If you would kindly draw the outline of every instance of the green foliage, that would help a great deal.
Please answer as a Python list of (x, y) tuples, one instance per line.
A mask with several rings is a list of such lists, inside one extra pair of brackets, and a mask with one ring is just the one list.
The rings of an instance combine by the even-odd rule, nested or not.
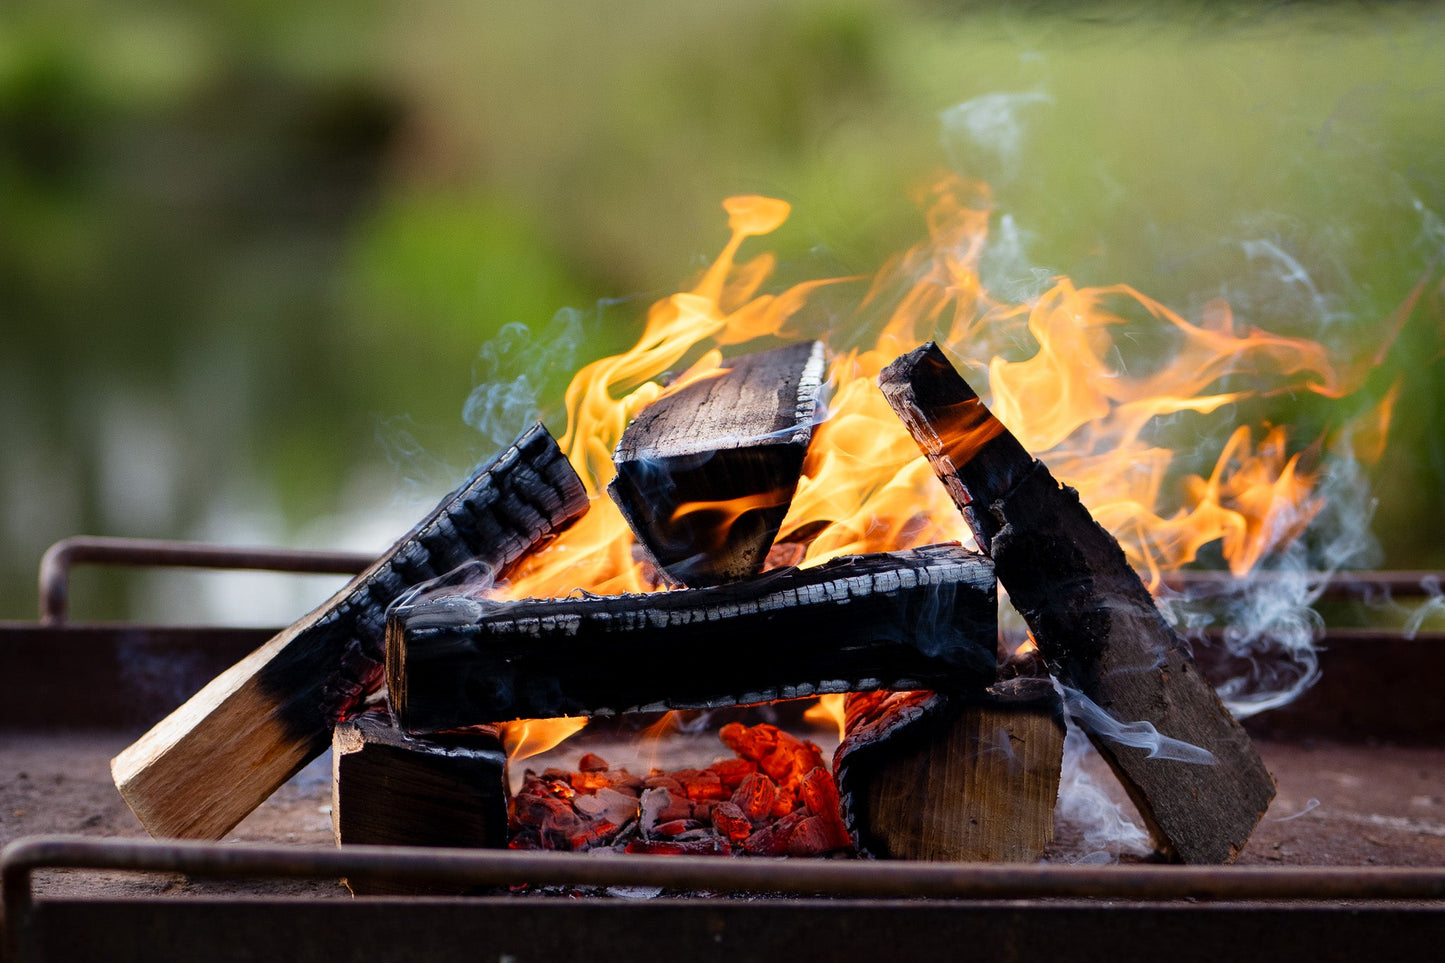
[[(353, 480), (386, 471), (439, 491), (487, 445), (461, 419), (479, 349), (505, 325), (520, 322), (541, 333), (562, 307), (587, 318), (579, 363), (630, 343), (646, 303), (695, 275), (727, 238), (720, 200), (731, 193), (771, 193), (795, 204), (791, 221), (765, 244), (780, 251), (779, 283), (825, 274), (865, 274), (924, 234), (912, 191), (944, 165), (992, 181), (999, 205), (990, 277), (1001, 293), (1026, 297), (1039, 272), (1068, 272), (1084, 283), (1128, 283), (1195, 318), (1207, 297), (1228, 296), (1241, 321), (1332, 340), (1345, 355), (1371, 352), (1380, 324), (1445, 254), (1445, 37), (1434, 5), (839, 2), (672, 4), (651, 0), (544, 4), (185, 4), (15, 0), (0, 9), (0, 445), (0, 617), (28, 616), (33, 565), (48, 542), (81, 531), (176, 537), (208, 534), (217, 515), (240, 506), (293, 538), (339, 505)], [(1435, 516), (1445, 486), (1439, 285), (1427, 289), (1393, 362), (1403, 376), (1396, 441), (1379, 472), (1381, 538), (1391, 565), (1445, 565)], [(982, 97), (1001, 93), (1021, 128), (1014, 150), (1000, 150), (996, 132), (970, 135)], [(1278, 412), (1322, 432), (1335, 411), (1307, 397)], [(394, 470), (377, 434), (414, 452)], [(1358, 403), (1379, 398), (1394, 379), (1375, 379)], [(114, 597), (95, 601), (97, 612), (127, 614)], [(1309, 281), (1287, 280), (1290, 260), (1307, 269)]]

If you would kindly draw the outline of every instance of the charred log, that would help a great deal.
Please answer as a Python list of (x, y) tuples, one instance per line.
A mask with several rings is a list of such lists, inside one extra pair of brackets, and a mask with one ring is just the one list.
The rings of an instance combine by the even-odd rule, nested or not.
[(809, 570), (785, 569), (723, 586), (641, 595), (591, 596), (509, 602), (464, 598), (444, 599), (393, 610), (388, 629), (388, 685), (393, 708), (403, 728), (416, 733), (522, 718), (609, 714), (677, 708), (711, 708), (855, 690), (937, 688), (956, 690), (979, 689), (993, 680), (997, 603), (992, 568), (984, 558), (955, 546), (941, 545), (913, 551), (841, 558)]
[[(1249, 739), (1199, 671), (1187, 644), (1170, 629), (1115, 539), (1094, 521), (1074, 490), (1060, 485), (998, 422), (935, 346), (929, 343), (892, 363), (879, 378), (880, 386), (968, 520), (982, 548), (994, 558), (999, 580), (1024, 618), (1057, 679), (1082, 694), (1079, 707), (1098, 706), (1100, 713), (1083, 712), (1086, 730), (1123, 783), (1166, 852), (1186, 862), (1230, 862), (1239, 854), (1274, 795), (1274, 784)], [(1121, 732), (1141, 738), (1120, 741)]]
[(945, 697), (935, 693), (866, 694), (849, 697), (849, 734), (834, 757), (834, 771), (848, 828), (861, 852), (877, 857), (922, 860), (1036, 862), (1052, 840), (1065, 730), (1061, 702), (1049, 679), (1019, 678), (994, 684), (983, 693)]
[(325, 603), (227, 670), (113, 760), (111, 774), (125, 799), (151, 835), (212, 839), (221, 837), (327, 745), (334, 725), (378, 689), (383, 679), (385, 610), (403, 592), (466, 565), (483, 565), (500, 574), (587, 510), (586, 494), (578, 478), (544, 427), (536, 425), (497, 458), (484, 466), (378, 560)]
[[(508, 839), (507, 759), (496, 727), (481, 727), (448, 735), (444, 741), (405, 737), (384, 710), (363, 713), (338, 725), (333, 732), (333, 826), (338, 844), (487, 848), (505, 848)], [(438, 892), (433, 888), (380, 877), (352, 878), (347, 883), (357, 894)]]
[(666, 577), (679, 584), (694, 586), (716, 585), (758, 573), (796, 490), (820, 401), (824, 369), (823, 343), (806, 342), (726, 361), (719, 373), (679, 387), (650, 404), (624, 432), (614, 456), (617, 474), (608, 490), (640, 542), (649, 551)]

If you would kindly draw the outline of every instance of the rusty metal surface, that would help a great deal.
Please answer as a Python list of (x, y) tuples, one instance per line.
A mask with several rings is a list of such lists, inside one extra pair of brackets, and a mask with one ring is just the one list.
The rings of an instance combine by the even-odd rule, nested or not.
[(234, 570), (259, 570), (296, 573), (353, 574), (361, 572), (375, 560), (373, 555), (353, 552), (325, 552), (265, 547), (259, 548), (225, 546), (203, 543), (90, 536), (76, 536), (58, 541), (46, 551), (40, 563), (38, 579), (41, 625), (61, 625), (68, 619), (69, 570), (78, 563), (150, 567), (189, 567)]
[[(1429, 959), (1445, 936), (1445, 868), (1351, 867), (960, 866), (626, 858), (601, 860), (558, 854), (381, 850), (366, 853), (286, 846), (216, 846), (95, 838), (61, 841), (20, 839), (4, 852), (5, 933), (20, 960), (176, 958), (362, 960), (504, 956), (524, 959), (566, 953), (679, 953), (701, 960), (790, 956), (836, 959), (954, 957), (962, 948), (1002, 960), (1068, 956), (1071, 960), (1118, 959), (1122, 955), (1216, 960), (1268, 954), (1275, 960), (1348, 958)], [(12, 696), (0, 706), (0, 725), (42, 732), (77, 727), (123, 732), (149, 725), (275, 630), (0, 623), (0, 656)], [(1295, 704), (1252, 720), (1252, 731), (1293, 738), (1348, 740), (1361, 748), (1373, 740), (1439, 745), (1445, 709), (1429, 682), (1445, 667), (1445, 633), (1405, 639), (1395, 633), (1348, 630), (1331, 633), (1321, 654), (1322, 681)], [(497, 887), (542, 880), (618, 893), (663, 890), (783, 894), (719, 899), (569, 899), (526, 897), (314, 899), (282, 884), (181, 884), (174, 899), (133, 898), (134, 889), (75, 899), (70, 888), (45, 884), (32, 902), (31, 879), (74, 875), (47, 867), (79, 866), (78, 874), (187, 873), (194, 877), (326, 879), (371, 872)], [(1258, 835), (1258, 860), (1293, 862), (1295, 845), (1315, 846), (1308, 830), (1331, 805), (1321, 787), (1310, 784)], [(1424, 769), (1393, 777), (1408, 797), (1409, 817), (1362, 810), (1357, 819), (1361, 836), (1442, 832), (1431, 814), (1440, 800)], [(1425, 595), (1440, 573), (1352, 573), (1335, 576), (1327, 593)], [(215, 548), (215, 566), (232, 567), (246, 552)], [(1350, 762), (1339, 776), (1374, 781), (1367, 766)], [(319, 804), (309, 797), (296, 805), (314, 821)], [(1223, 585), (1227, 580), (1212, 574), (1188, 581)], [(1393, 861), (1437, 865), (1429, 855)], [(302, 832), (315, 846), (326, 836)]]
[[(95, 839), (33, 838), (13, 842), (1, 855), (7, 934), (14, 960), (180, 958), (202, 952), (207, 959), (447, 959), (482, 953), (493, 958), (595, 952), (664, 950), (691, 959), (755, 959), (788, 953), (803, 958), (876, 959), (952, 955), (964, 946), (1000, 959), (1042, 958), (1066, 948), (1073, 961), (1164, 954), (1179, 960), (1237, 958), (1241, 950), (1277, 959), (1365, 958), (1410, 959), (1435, 948), (1445, 932), (1445, 869), (1283, 869), (1134, 866), (1046, 866), (738, 860), (673, 857), (596, 858), (567, 854), (354, 847), (342, 850)], [(499, 898), (326, 901), (31, 901), (30, 876), (41, 869), (109, 869), (219, 876), (356, 876), (379, 872), (416, 879), (495, 887), (520, 884), (604, 887), (615, 896), (584, 900)], [(618, 899), (616, 893), (655, 895), (657, 889), (715, 893), (714, 898)], [(747, 900), (716, 898), (716, 894), (755, 894)], [(758, 893), (807, 898), (766, 899)]]
[(1285, 573), (1267, 571), (1253, 572), (1241, 579), (1226, 571), (1185, 570), (1163, 574), (1161, 581), (1167, 588), (1195, 595), (1227, 594), (1246, 584), (1253, 586), (1278, 581), (1302, 581), (1320, 588), (1322, 598), (1410, 598), (1440, 593), (1445, 573), (1429, 570), (1352, 571), (1345, 570), (1319, 574)]
[(108, 729), (139, 733), (160, 720), (216, 676), (273, 635), (276, 629), (107, 625), (40, 626), (32, 623), (0, 623), (0, 665), (5, 665), (6, 695), (0, 702), (0, 728), (37, 731)]
[(365, 900), (312, 904), (271, 901), (94, 902), (39, 904), (15, 963), (88, 960), (146, 963), (161, 960), (253, 961), (258, 959), (321, 963), (474, 960), (556, 961), (680, 959), (695, 963), (783, 960), (865, 961), (982, 959), (997, 963), (1026, 960), (1113, 963), (1132, 959), (1206, 963), (1264, 958), (1274, 963), (1319, 963), (1330, 960), (1435, 960), (1445, 933), (1445, 918), (1438, 912), (1400, 907), (1321, 908), (1271, 905), (1087, 904), (927, 901), (852, 901), (630, 900), (592, 899)]
[(317, 849), (259, 844), (222, 844), (175, 840), (144, 840), (39, 836), (15, 840), (0, 853), (0, 873), (8, 912), (24, 913), (30, 904), (30, 876), (39, 869), (99, 869), (168, 873), (217, 878), (255, 877), (328, 878), (384, 874), (401, 879), (478, 886), (654, 887), (689, 892), (813, 895), (856, 898), (1177, 900), (1432, 900), (1445, 900), (1445, 867), (1279, 867), (1124, 865), (1119, 866), (784, 859), (727, 859), (681, 856), (634, 856), (609, 858), (570, 853), (376, 846)]

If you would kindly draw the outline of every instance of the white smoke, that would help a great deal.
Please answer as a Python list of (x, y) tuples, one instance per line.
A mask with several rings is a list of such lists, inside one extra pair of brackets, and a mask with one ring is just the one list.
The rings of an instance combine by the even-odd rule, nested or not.
[(1070, 724), (1065, 740), (1060, 788), (1054, 816), (1060, 834), (1076, 837), (1076, 846), (1084, 851), (1084, 855), (1073, 861), (1085, 863), (1113, 863), (1123, 855), (1142, 857), (1152, 853), (1148, 832), (1135, 822), (1125, 804), (1114, 800), (1088, 770), (1103, 768), (1102, 761), (1081, 729)]
[(942, 111), (939, 116), (943, 131), (943, 146), (953, 168), (983, 178), (998, 187), (1013, 180), (1023, 162), (1027, 128), (1024, 113), (1034, 105), (1053, 104), (1053, 97), (1040, 90), (1028, 92), (994, 92), (967, 100)]
[(519, 322), (504, 325), (495, 337), (482, 346), (473, 369), (474, 387), (463, 406), (462, 419), (498, 448), (507, 445), (528, 425), (541, 417), (543, 400), (549, 391), (558, 387), (557, 380), (570, 378), (575, 366), (578, 350), (584, 340), (582, 313), (565, 307), (555, 315), (549, 324), (536, 331)]
[(1150, 759), (1166, 759), (1200, 765), (1214, 765), (1217, 761), (1215, 756), (1207, 750), (1161, 733), (1148, 721), (1120, 722), (1077, 689), (1061, 686), (1064, 707), (1067, 715), (1094, 737), (1116, 744), (1146, 750)]

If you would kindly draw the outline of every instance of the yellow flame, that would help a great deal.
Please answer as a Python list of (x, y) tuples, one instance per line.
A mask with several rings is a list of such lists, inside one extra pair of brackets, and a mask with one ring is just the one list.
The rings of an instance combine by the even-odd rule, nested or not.
[[(998, 301), (985, 288), (978, 273), (992, 212), (991, 191), (982, 183), (944, 175), (922, 195), (929, 239), (891, 259), (860, 291), (850, 328), (877, 331), (872, 344), (831, 346), (829, 419), (817, 428), (778, 541), (806, 544), (802, 565), (814, 565), (842, 554), (901, 549), (940, 541), (971, 539), (945, 490), (875, 385), (881, 368), (925, 340), (935, 340), (963, 366), (1002, 423), (1080, 497), (1150, 583), (1197, 558), (1203, 546), (1217, 543), (1231, 571), (1241, 575), (1302, 529), (1318, 510), (1313, 473), (1281, 428), (1241, 426), (1222, 444), (1209, 474), (1179, 477), (1173, 452), (1150, 439), (1149, 429), (1162, 418), (1187, 413), (1206, 414), (1255, 396), (1296, 390), (1337, 398), (1362, 384), (1369, 367), (1354, 360), (1338, 370), (1321, 344), (1241, 326), (1223, 301), (1213, 301), (1192, 321), (1129, 286), (1080, 287), (1063, 277), (1029, 304)], [(764, 337), (826, 337), (826, 332), (788, 330), (788, 325), (822, 285), (858, 284), (856, 277), (811, 281), (774, 294), (759, 293), (775, 268), (772, 254), (738, 260), (744, 241), (776, 229), (790, 213), (786, 202), (752, 196), (725, 200), (731, 235), (716, 259), (693, 286), (651, 306), (640, 339), (629, 351), (591, 363), (578, 372), (566, 393), (568, 424), (560, 443), (594, 499), (590, 513), (498, 589), (508, 597), (563, 595), (579, 587), (601, 594), (658, 590), (634, 552), (631, 533), (603, 491), (613, 474), (612, 453), (630, 419), (665, 391), (658, 379), (686, 364), (672, 389), (718, 373), (724, 349)], [(1137, 372), (1126, 366), (1128, 333), (1143, 324), (1169, 351)], [(1380, 451), (1393, 394), (1372, 414), (1367, 449)], [(1386, 326), (1392, 338), (1423, 289), (1423, 282)], [(679, 512), (714, 510), (720, 505), (697, 505)]]
[(818, 697), (817, 702), (806, 710), (803, 715), (805, 720), (825, 728), (835, 728), (840, 742), (846, 737), (845, 694), (826, 694)]
[(501, 737), (509, 762), (518, 761), (546, 752), (587, 726), (586, 717), (564, 717), (562, 718), (519, 720), (506, 723), (501, 726)]

